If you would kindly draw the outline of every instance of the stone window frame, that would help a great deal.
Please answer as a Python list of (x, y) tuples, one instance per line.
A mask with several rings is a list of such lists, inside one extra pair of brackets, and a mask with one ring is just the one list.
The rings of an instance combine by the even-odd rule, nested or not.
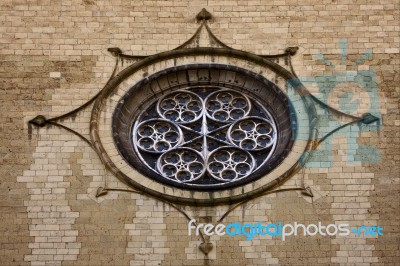
[[(285, 159), (293, 144), (297, 128), (296, 115), (290, 112), (289, 106), (290, 102), (280, 88), (262, 76), (236, 66), (217, 64), (186, 64), (165, 69), (146, 77), (145, 81), (137, 83), (128, 90), (117, 105), (113, 114), (113, 135), (118, 151), (130, 165), (146, 176), (150, 177), (159, 182), (178, 188), (203, 191), (211, 191), (229, 189), (255, 181), (271, 171)], [(263, 99), (263, 104), (268, 113), (276, 123), (277, 130), (276, 143), (268, 157), (265, 157), (267, 164), (263, 163), (247, 178), (240, 179), (235, 182), (222, 182), (218, 184), (201, 186), (188, 183), (179, 183), (165, 179), (159, 173), (149, 170), (149, 166), (138, 154), (138, 149), (134, 149), (135, 145), (132, 141), (133, 120), (147, 109), (148, 102), (139, 100), (146, 97), (138, 94), (150, 94), (146, 98), (153, 102), (156, 97), (165, 97), (168, 92), (172, 93), (178, 91), (186, 90), (191, 87), (205, 87), (203, 86), (217, 87), (230, 90), (252, 98), (252, 101)], [(260, 91), (261, 95), (255, 95), (256, 91)]]
[[(142, 59), (138, 62), (127, 67), (109, 81), (96, 100), (93, 108), (91, 126), (91, 138), (95, 144), (95, 149), (105, 165), (120, 180), (136, 190), (169, 202), (192, 205), (214, 205), (232, 203), (259, 196), (283, 183), (300, 170), (305, 151), (310, 149), (312, 141), (315, 136), (314, 126), (309, 118), (314, 110), (314, 106), (308, 97), (301, 97), (307, 94), (303, 85), (299, 83), (293, 74), (277, 63), (253, 54), (241, 51), (218, 48), (189, 48), (185, 49), (169, 51)], [(284, 85), (288, 82), (296, 89), (295, 101), (300, 102), (296, 106), (296, 113), (302, 113), (302, 125), (298, 127), (293, 145), (284, 161), (269, 173), (250, 183), (234, 188), (217, 191), (192, 191), (185, 189), (179, 189), (159, 183), (146, 177), (131, 166), (120, 154), (114, 143), (112, 129), (112, 110), (115, 110), (119, 100), (130, 90), (133, 84), (145, 83), (148, 77), (169, 68), (180, 66), (200, 64), (227, 64), (233, 67), (239, 67), (251, 74), (252, 73), (276, 85), (278, 83)], [(261, 97), (266, 92), (259, 88), (254, 88), (254, 97)], [(141, 102), (154, 95), (150, 88), (150, 94), (142, 94)], [(235, 79), (228, 79), (225, 86), (235, 86)]]

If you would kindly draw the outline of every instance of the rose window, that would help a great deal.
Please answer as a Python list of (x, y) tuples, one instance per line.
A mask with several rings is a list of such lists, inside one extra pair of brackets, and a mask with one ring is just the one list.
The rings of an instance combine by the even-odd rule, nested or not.
[(178, 90), (170, 92), (148, 104), (146, 109), (139, 114), (132, 128), (132, 143), (137, 156), (142, 163), (154, 174), (169, 182), (186, 184), (198, 187), (205, 186), (216, 186), (240, 181), (246, 179), (255, 171), (267, 163), (276, 146), (277, 140), (277, 129), (274, 119), (265, 107), (256, 100), (235, 90), (223, 88), (203, 88), (199, 87), (188, 90)]

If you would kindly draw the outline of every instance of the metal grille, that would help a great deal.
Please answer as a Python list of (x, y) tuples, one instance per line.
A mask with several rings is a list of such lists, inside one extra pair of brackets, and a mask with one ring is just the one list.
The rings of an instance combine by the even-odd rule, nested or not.
[(194, 184), (202, 186), (230, 183), (247, 178), (255, 171), (267, 163), (277, 144), (277, 129), (274, 119), (265, 107), (257, 101), (235, 90), (215, 87), (199, 87), (188, 90), (179, 90), (171, 92), (160, 98), (153, 101), (137, 118), (132, 129), (132, 138), (135, 151), (142, 162), (149, 168), (157, 174), (168, 180), (179, 183)]

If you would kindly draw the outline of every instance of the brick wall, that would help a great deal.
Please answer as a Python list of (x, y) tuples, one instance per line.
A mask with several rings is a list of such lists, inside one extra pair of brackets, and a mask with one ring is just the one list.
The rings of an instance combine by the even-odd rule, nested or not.
[[(0, 4), (0, 199), (0, 265), (215, 265), (320, 264), (395, 265), (399, 260), (399, 190), (399, 126), (399, 4), (395, 1), (301, 1), (123, 1), (70, 0), (62, 1), (38, 0), (3, 0)], [(204, 7), (214, 15), (209, 25), (217, 37), (233, 48), (260, 54), (279, 54), (288, 46), (299, 46), (299, 53), (293, 57), (293, 65), (299, 77), (334, 75), (339, 72), (369, 70), (376, 74), (382, 124), (379, 130), (352, 135), (358, 128), (338, 133), (332, 137), (332, 165), (310, 165), (284, 185), (288, 188), (296, 186), (303, 180), (314, 192), (312, 199), (294, 191), (283, 192), (257, 198), (232, 211), (224, 222), (242, 222), (273, 221), (329, 224), (344, 221), (356, 226), (365, 224), (384, 226), (384, 237), (293, 237), (285, 241), (274, 238), (258, 237), (249, 242), (240, 237), (214, 236), (210, 240), (215, 246), (207, 258), (197, 249), (202, 239), (187, 235), (187, 218), (167, 204), (142, 195), (113, 191), (103, 197), (95, 198), (96, 190), (107, 181), (110, 186), (126, 189), (104, 167), (94, 151), (76, 136), (57, 127), (29, 128), (27, 122), (39, 113), (52, 118), (82, 105), (102, 88), (111, 74), (115, 60), (106, 50), (110, 47), (120, 47), (126, 54), (149, 55), (173, 49), (188, 40), (198, 27), (194, 17)], [(215, 223), (230, 206), (182, 208), (192, 218)], [(86, 137), (89, 133), (87, 125), (90, 118), (90, 110), (85, 110), (72, 119), (66, 119), (62, 124), (73, 127)], [(354, 163), (363, 143), (379, 149), (380, 157), (378, 163)], [(368, 48), (373, 54), (360, 65), (353, 64)], [(340, 39), (345, 39), (347, 44), (347, 59), (342, 61)], [(330, 66), (320, 60), (319, 52), (336, 67)]]

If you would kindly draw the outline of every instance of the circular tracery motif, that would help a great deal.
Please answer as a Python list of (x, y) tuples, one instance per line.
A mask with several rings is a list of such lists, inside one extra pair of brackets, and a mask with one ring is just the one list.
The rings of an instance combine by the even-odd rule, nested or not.
[(196, 120), (201, 116), (202, 112), (202, 101), (196, 94), (185, 91), (179, 91), (174, 93), (169, 94), (161, 99), (158, 103), (157, 108), (158, 112), (163, 118), (179, 123), (189, 123)]
[(188, 182), (193, 181), (199, 178), (203, 174), (205, 170), (203, 158), (199, 153), (192, 149), (188, 148), (181, 148), (174, 150), (170, 151), (162, 155), (159, 159), (157, 164), (157, 168), (163, 176), (171, 179), (178, 182)]
[(209, 162), (208, 169), (211, 175), (215, 178), (222, 181), (232, 181), (240, 179), (249, 175), (252, 171), (254, 167), (254, 160), (251, 154), (247, 152), (240, 149), (228, 147), (223, 147), (216, 150), (210, 154), (209, 158)]
[(167, 151), (174, 147), (181, 142), (182, 137), (182, 133), (179, 127), (169, 122), (158, 119), (154, 119), (152, 120), (146, 121), (139, 124), (137, 128), (135, 138), (135, 142), (140, 149), (144, 151), (150, 152), (154, 152), (158, 153)]
[(270, 121), (256, 117), (252, 117), (245, 119), (241, 120), (233, 124), (229, 129), (228, 136), (231, 142), (237, 146), (246, 150), (261, 150), (269, 147), (275, 143), (276, 131)]
[(249, 113), (251, 105), (247, 97), (243, 96), (236, 92), (232, 91), (225, 91), (220, 92), (216, 92), (209, 95), (205, 101), (205, 105), (206, 107), (208, 116), (212, 119), (222, 122), (230, 122), (235, 121), (245, 116)]
[[(149, 106), (137, 119), (133, 128), (133, 143), (139, 158), (153, 171), (167, 180), (190, 185), (203, 186), (229, 183), (244, 179), (265, 164), (275, 149), (277, 138), (276, 125), (271, 115), (260, 103), (234, 90), (215, 88), (194, 88), (190, 90), (180, 90), (169, 93)], [(159, 154), (155, 163), (154, 159), (156, 154)]]

